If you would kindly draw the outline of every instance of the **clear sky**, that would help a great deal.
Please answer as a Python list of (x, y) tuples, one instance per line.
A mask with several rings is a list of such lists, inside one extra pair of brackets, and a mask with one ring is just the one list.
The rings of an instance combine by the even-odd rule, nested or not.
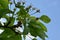
[[(36, 16), (39, 16), (43, 14), (47, 15), (51, 18), (51, 22), (48, 24), (44, 24), (46, 25), (48, 30), (47, 35), (48, 33), (48, 38), (45, 40), (60, 40), (60, 0), (25, 0), (33, 4), (33, 6), (38, 8), (42, 11), (41, 12), (39, 15), (37, 14)], [(39, 37), (38, 40), (40, 40)]]

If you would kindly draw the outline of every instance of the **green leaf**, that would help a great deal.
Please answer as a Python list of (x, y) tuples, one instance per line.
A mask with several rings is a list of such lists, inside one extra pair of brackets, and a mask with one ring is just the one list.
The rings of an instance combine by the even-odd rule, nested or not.
[(45, 15), (43, 15), (40, 17), (40, 21), (41, 20), (46, 23), (49, 23), (51, 21), (49, 17)]
[(28, 25), (31, 35), (35, 37), (39, 36), (41, 39), (45, 40), (45, 36), (46, 37), (48, 36), (44, 33), (47, 32), (47, 28), (39, 21), (34, 20), (32, 19), (29, 24), (29, 27)]
[(32, 27), (33, 26), (29, 27), (30, 29), (30, 34), (35, 37), (37, 37), (37, 32), (36, 34), (37, 29)]
[(33, 39), (31, 40), (38, 40), (35, 38)]
[(30, 18), (28, 19), (34, 20), (37, 18), (34, 16), (30, 16)]
[(11, 19), (8, 19), (11, 21), (9, 25), (7, 26), (13, 26), (15, 21), (15, 18), (11, 17)]
[(12, 36), (16, 34), (11, 30), (6, 28), (4, 32), (0, 35), (0, 38), (8, 38), (8, 36)]
[(8, 0), (0, 0), (0, 6), (4, 8), (8, 8), (8, 2), (9, 4)]
[(4, 14), (5, 16), (6, 11), (5, 13), (5, 9), (0, 9), (0, 19)]
[(47, 29), (45, 25), (39, 21), (33, 20), (31, 20), (30, 23), (33, 27), (37, 28), (41, 28), (43, 31), (47, 32)]
[(46, 33), (47, 31), (47, 30), (46, 26), (42, 23), (38, 21), (35, 23), (42, 28), (41, 29), (45, 31)]
[(19, 34), (15, 35), (7, 39), (8, 40), (22, 40), (21, 35), (17, 35)]
[(30, 32), (27, 30), (30, 30), (26, 27), (25, 26), (23, 33), (23, 35), (26, 35)]
[(21, 35), (16, 34), (18, 35), (16, 35), (11, 29), (7, 28), (6, 28), (4, 32), (0, 35), (0, 39), (5, 40), (22, 40)]
[(34, 29), (30, 29), (30, 34), (35, 37), (37, 37), (38, 36), (36, 30)]
[(45, 40), (45, 37), (48, 37), (45, 32), (44, 32), (41, 28), (39, 32), (36, 32), (39, 34), (37, 34), (41, 39)]
[(34, 21), (32, 21), (29, 23), (29, 27), (28, 25), (31, 35), (35, 37), (39, 35), (36, 35), (39, 33), (36, 33), (40, 31), (40, 28), (36, 26)]
[(8, 9), (0, 9), (0, 18), (4, 16), (9, 13), (12, 13), (12, 11)]
[(21, 7), (19, 9), (21, 10), (17, 12), (19, 15), (20, 17), (20, 15), (25, 16), (27, 13), (23, 6), (22, 5), (18, 6)]

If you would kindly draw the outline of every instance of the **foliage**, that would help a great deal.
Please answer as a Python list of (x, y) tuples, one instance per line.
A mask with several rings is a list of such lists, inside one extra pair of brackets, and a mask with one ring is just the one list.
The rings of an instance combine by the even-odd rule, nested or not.
[[(6, 21), (3, 26), (0, 21), (0, 29), (4, 29), (4, 31), (1, 35), (0, 33), (0, 40), (22, 40), (22, 36), (20, 35), (23, 35), (25, 39), (25, 37), (29, 32), (32, 36), (37, 37), (38, 36), (43, 40), (45, 40), (45, 37), (49, 37), (46, 35), (47, 29), (43, 23), (42, 22), (46, 23), (49, 23), (50, 22), (50, 18), (48, 16), (44, 15), (42, 15), (42, 16), (38, 18), (34, 16), (30, 16), (32, 15), (29, 13), (32, 9), (33, 12), (34, 10), (37, 11), (31, 14), (40, 13), (40, 10), (32, 7), (31, 5), (27, 7), (25, 7), (25, 2), (21, 1), (23, 2), (17, 2), (16, 4), (15, 0), (12, 1), (14, 2), (12, 2), (9, 0), (0, 0), (0, 19), (3, 18), (7, 19), (6, 20)], [(18, 30), (15, 28), (21, 27), (22, 28), (24, 26), (23, 32), (21, 32)], [(10, 7), (13, 3), (15, 7), (14, 6), (13, 12)], [(18, 20), (17, 24), (14, 24), (16, 20)], [(17, 7), (19, 9), (20, 10), (16, 12)], [(38, 40), (34, 38), (34, 39), (31, 40)], [(42, 21), (41, 23), (40, 20)], [(17, 32), (15, 31), (17, 30)], [(10, 15), (11, 15), (11, 16), (10, 17)]]

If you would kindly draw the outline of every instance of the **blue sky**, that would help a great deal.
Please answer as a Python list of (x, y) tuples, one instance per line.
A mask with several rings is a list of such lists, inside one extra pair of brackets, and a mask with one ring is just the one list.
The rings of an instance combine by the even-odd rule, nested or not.
[[(29, 1), (26, 0), (26, 1), (32, 3), (34, 7), (36, 7), (40, 9), (41, 11), (41, 13), (36, 15), (35, 16), (39, 15), (38, 16), (38, 17), (44, 14), (44, 15), (48, 15), (51, 19), (51, 22), (48, 24), (44, 24), (47, 26), (48, 32), (47, 33), (49, 37), (45, 40), (60, 40), (60, 0), (27, 0)], [(40, 40), (39, 37), (38, 40)], [(28, 4), (29, 4), (30, 3), (28, 3)]]

